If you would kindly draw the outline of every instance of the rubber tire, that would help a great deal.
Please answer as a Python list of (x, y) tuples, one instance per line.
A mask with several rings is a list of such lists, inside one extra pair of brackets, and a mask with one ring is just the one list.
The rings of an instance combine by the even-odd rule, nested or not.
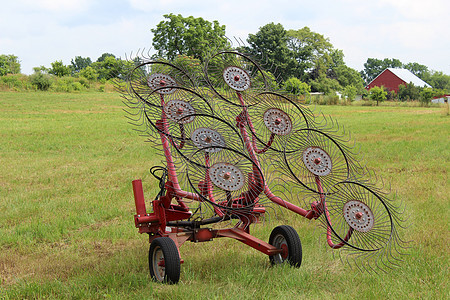
[(301, 241), (296, 231), (293, 227), (286, 225), (281, 225), (273, 229), (270, 236), (268, 243), (280, 249), (283, 243), (287, 249), (287, 255), (284, 259), (281, 254), (274, 255), (269, 257), (270, 261), (272, 265), (281, 264), (286, 261), (292, 266), (298, 268), (301, 266), (302, 260), (302, 250)]
[[(174, 284), (178, 283), (180, 276), (180, 258), (179, 254), (178, 249), (175, 243), (171, 238), (167, 237), (158, 237), (152, 241), (149, 251), (149, 267), (150, 273), (152, 280), (165, 283)], [(164, 261), (164, 270), (158, 270), (158, 265), (157, 258), (158, 254), (161, 258), (161, 253)]]

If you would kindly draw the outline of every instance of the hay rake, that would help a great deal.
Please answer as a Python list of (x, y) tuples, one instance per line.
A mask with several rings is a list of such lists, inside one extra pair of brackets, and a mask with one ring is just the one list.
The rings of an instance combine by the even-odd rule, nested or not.
[(267, 83), (266, 72), (249, 56), (233, 50), (226, 50), (204, 55), (202, 66), (180, 58), (171, 63), (161, 59), (143, 60), (129, 72), (129, 76), (120, 91), (130, 109), (131, 118), (135, 124), (144, 126), (142, 131), (164, 156), (164, 167), (152, 167), (151, 172), (160, 182), (160, 192), (151, 205), (151, 212), (147, 211), (141, 179), (132, 181), (136, 208), (135, 225), (141, 233), (148, 233), (151, 244), (149, 251), (149, 265), (151, 277), (158, 282), (177, 283), (180, 277), (180, 246), (187, 241), (204, 242), (223, 237), (235, 239), (269, 256), (271, 264), (287, 263), (299, 268), (302, 261), (302, 248), (299, 236), (294, 228), (285, 224), (274, 228), (267, 243), (250, 234), (250, 225), (260, 221), (271, 206), (284, 208), (308, 219), (318, 219), (326, 234), (326, 241), (331, 248), (340, 250), (348, 262), (354, 262), (357, 267), (370, 272), (396, 265), (402, 244), (396, 229), (401, 222), (399, 209), (379, 189), (375, 187), (336, 123), (314, 115), (311, 110), (289, 95), (275, 90)]

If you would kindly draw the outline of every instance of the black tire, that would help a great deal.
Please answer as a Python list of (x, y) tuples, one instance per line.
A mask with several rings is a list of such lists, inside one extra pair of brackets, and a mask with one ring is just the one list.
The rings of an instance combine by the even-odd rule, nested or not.
[(302, 250), (301, 241), (296, 231), (293, 227), (286, 225), (282, 225), (273, 229), (269, 239), (269, 244), (270, 244), (278, 248), (284, 249), (282, 253), (271, 256), (269, 256), (270, 261), (272, 265), (281, 264), (287, 261), (291, 266), (298, 268), (301, 266), (302, 260)]
[(152, 241), (149, 251), (149, 266), (150, 274), (153, 280), (158, 282), (162, 282), (172, 284), (178, 283), (180, 276), (180, 258), (179, 254), (178, 249), (175, 243), (171, 238), (167, 237), (158, 237)]

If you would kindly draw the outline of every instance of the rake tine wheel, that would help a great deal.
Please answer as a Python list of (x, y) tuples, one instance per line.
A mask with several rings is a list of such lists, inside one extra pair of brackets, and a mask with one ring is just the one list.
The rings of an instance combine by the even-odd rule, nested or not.
[(403, 242), (398, 238), (397, 227), (399, 224), (399, 220), (397, 216), (398, 212), (389, 199), (375, 189), (358, 182), (344, 181), (336, 184), (334, 188), (337, 192), (333, 194), (327, 194), (322, 204), (323, 213), (321, 220), (327, 229), (327, 242), (333, 248), (344, 248), (344, 253), (351, 258), (355, 258), (354, 263), (359, 267), (370, 271), (374, 271), (376, 267), (381, 269), (396, 264), (395, 261), (398, 260), (395, 256), (403, 246)]
[(309, 191), (319, 193), (316, 181), (318, 176), (323, 187), (327, 189), (328, 193), (332, 193), (336, 191), (332, 188), (338, 182), (348, 179), (350, 175), (350, 160), (340, 143), (321, 131), (314, 129), (301, 129), (292, 134), (286, 144), (283, 155), (283, 165), (281, 169), (294, 183), (299, 184)]

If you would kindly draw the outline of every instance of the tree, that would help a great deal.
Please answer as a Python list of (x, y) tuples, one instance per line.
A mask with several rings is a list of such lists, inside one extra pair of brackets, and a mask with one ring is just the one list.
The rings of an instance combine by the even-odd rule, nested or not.
[[(329, 39), (318, 33), (312, 31), (307, 27), (297, 30), (288, 30), (287, 33), (288, 38), (287, 45), (296, 64), (292, 73), (297, 77), (304, 79), (304, 73), (316, 66), (320, 58), (323, 64), (324, 63), (328, 65), (332, 60), (330, 54), (333, 50), (333, 46), (329, 41)], [(338, 53), (336, 53), (336, 58), (338, 58)]]
[(86, 66), (88, 67), (84, 68), (79, 72), (80, 76), (81, 76), (89, 80), (89, 81), (93, 81), (96, 80), (99, 76), (98, 72), (93, 68), (90, 66)]
[(262, 57), (264, 61), (266, 61), (268, 66), (277, 74), (279, 74), (283, 81), (292, 76), (295, 76), (292, 69), (294, 61), (292, 58), (292, 53), (288, 48), (287, 44), (288, 38), (287, 33), (283, 26), (280, 24), (269, 23), (260, 28), (256, 34), (249, 34), (247, 41), (250, 47), (245, 49), (251, 54), (258, 57)]
[(402, 101), (414, 100), (418, 100), (420, 96), (420, 89), (422, 88), (416, 87), (412, 82), (406, 85), (399, 85), (398, 98)]
[(345, 65), (340, 65), (333, 70), (339, 83), (342, 87), (352, 86), (356, 88), (357, 92), (361, 92), (364, 87), (364, 82), (359, 72)]
[(417, 76), (423, 80), (427, 76), (425, 75), (429, 72), (427, 66), (416, 63), (409, 63), (402, 66), (406, 69), (407, 69)]
[(107, 56), (106, 56), (100, 61), (97, 60), (96, 62), (92, 63), (91, 67), (98, 73), (98, 78), (108, 80), (114, 78), (119, 77), (124, 74), (125, 68), (123, 61), (119, 59), (116, 59), (114, 55), (109, 55)]
[(103, 53), (97, 60), (96, 62), (102, 62), (108, 57), (113, 57), (115, 60), (116, 56), (110, 53)]
[(284, 82), (284, 89), (289, 93), (296, 95), (307, 95), (311, 92), (311, 88), (307, 83), (301, 82), (298, 78), (292, 77), (290, 78)]
[(356, 94), (357, 96), (358, 88), (352, 85), (347, 85), (344, 89), (342, 93), (342, 96), (348, 100), (346, 101), (351, 101), (355, 100)]
[(84, 69), (92, 64), (92, 62), (90, 58), (88, 57), (84, 58), (80, 56), (76, 56), (75, 58), (71, 60), (71, 63), (73, 71), (77, 73)]
[(431, 99), (435, 96), (435, 92), (432, 88), (426, 87), (421, 90), (423, 91), (420, 91), (420, 98), (419, 98), (421, 103), (427, 105), (430, 103)]
[(20, 73), (21, 66), (17, 56), (13, 55), (0, 55), (0, 76), (2, 76), (8, 74), (16, 74)]
[(445, 74), (442, 72), (433, 71), (431, 72), (425, 73), (423, 80), (432, 86), (433, 88), (438, 89), (446, 90), (446, 93), (450, 92), (450, 76)]
[(49, 71), (49, 73), (57, 76), (60, 77), (68, 75), (71, 73), (71, 68), (68, 66), (64, 65), (62, 61), (60, 60), (51, 63), (51, 68)]
[(327, 95), (334, 95), (336, 91), (338, 91), (342, 90), (342, 88), (338, 81), (334, 79), (327, 77), (325, 73), (321, 72), (320, 71), (320, 75), (316, 78), (312, 80), (308, 81), (311, 86), (311, 90), (314, 92), (322, 92)]
[(364, 69), (365, 70), (361, 71), (361, 75), (366, 82), (367, 83), (371, 82), (374, 79), (383, 71), (387, 68), (402, 68), (403, 64), (397, 59), (390, 59), (386, 58), (383, 60), (372, 58), (368, 58), (366, 62), (365, 64), (364, 62)]
[(218, 21), (210, 22), (202, 18), (184, 17), (180, 14), (176, 15), (172, 14), (163, 15), (166, 20), (161, 21), (155, 28), (150, 30), (154, 35), (152, 44), (159, 57), (165, 58), (171, 60), (175, 59), (177, 55), (186, 55), (198, 59), (202, 57), (202, 46), (207, 45), (219, 48), (224, 48), (227, 42), (225, 35), (225, 25), (221, 26)]
[(375, 100), (377, 103), (377, 107), (379, 104), (379, 102), (386, 100), (387, 96), (387, 92), (385, 91), (384, 87), (380, 87), (376, 86), (372, 88), (371, 88), (369, 92), (370, 99)]
[(40, 67), (33, 67), (34, 74), (35, 73), (49, 74), (49, 73), (51, 69), (41, 65)]

